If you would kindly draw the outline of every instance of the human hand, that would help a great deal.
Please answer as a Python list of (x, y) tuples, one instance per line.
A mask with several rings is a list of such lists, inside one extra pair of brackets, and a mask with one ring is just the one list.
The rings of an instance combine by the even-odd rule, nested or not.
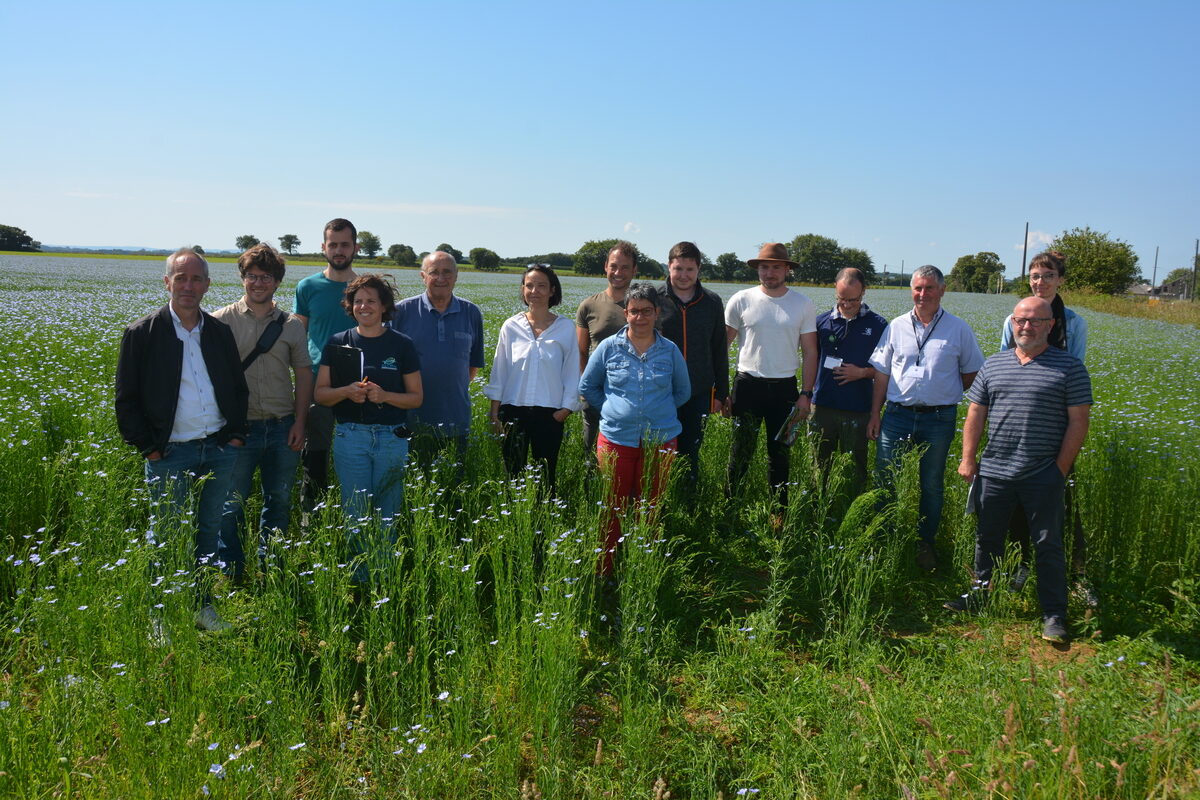
[(973, 459), (964, 458), (960, 462), (957, 471), (960, 476), (968, 483), (972, 483), (978, 475), (978, 462)]
[(364, 381), (364, 386), (367, 400), (374, 403), (385, 403), (386, 392), (378, 385), (369, 380)]
[(832, 370), (835, 382), (839, 385), (843, 385), (847, 383), (862, 379), (866, 376), (868, 370), (864, 367), (862, 367), (844, 363)]
[(560, 424), (564, 424), (572, 412), (567, 408), (560, 408), (551, 415), (553, 419)]
[(289, 448), (296, 452), (301, 451), (305, 443), (306, 435), (305, 424), (297, 420), (289, 429), (287, 441)]
[(867, 424), (866, 431), (866, 435), (869, 440), (877, 440), (880, 432), (881, 424), (881, 420), (879, 414), (873, 414)]

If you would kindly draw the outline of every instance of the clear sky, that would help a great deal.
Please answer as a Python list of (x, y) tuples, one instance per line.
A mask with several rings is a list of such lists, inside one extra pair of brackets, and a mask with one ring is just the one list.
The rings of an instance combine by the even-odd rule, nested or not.
[(814, 232), (869, 251), (878, 269), (932, 263), (947, 269), (962, 254), (994, 250), (1016, 274), (1025, 222), (1031, 223), (1031, 254), (1064, 229), (1089, 226), (1131, 243), (1148, 278), (1160, 245), (1159, 275), (1189, 263), (1200, 228), (1200, 45), (1200, 2), (752, 2), (530, 3), (60, 2), (0, 3), (0, 146), (0, 223), (16, 225), (43, 242), (63, 245), (232, 248), (239, 233), (269, 240), (295, 232), (306, 251), (317, 247), (325, 220), (344, 215), (389, 245), (488, 247), (506, 256), (576, 250), (587, 239), (627, 237), (661, 261), (676, 240), (693, 239), (710, 257), (729, 251), (751, 258), (761, 243)]

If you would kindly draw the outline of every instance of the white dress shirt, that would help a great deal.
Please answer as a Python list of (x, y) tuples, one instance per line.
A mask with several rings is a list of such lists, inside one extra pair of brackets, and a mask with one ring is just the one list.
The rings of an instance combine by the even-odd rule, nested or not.
[(560, 314), (540, 336), (535, 336), (525, 313), (521, 312), (505, 321), (500, 330), (488, 384), (484, 389), (485, 396), (506, 405), (579, 410), (578, 386), (580, 374), (578, 344), (575, 323)]
[(227, 421), (220, 412), (201, 348), (201, 334), (204, 322), (202, 312), (196, 326), (190, 332), (183, 326), (174, 309), (169, 307), (176, 335), (183, 344), (183, 361), (176, 409), (169, 441), (174, 442), (185, 442), (204, 438), (222, 429)]

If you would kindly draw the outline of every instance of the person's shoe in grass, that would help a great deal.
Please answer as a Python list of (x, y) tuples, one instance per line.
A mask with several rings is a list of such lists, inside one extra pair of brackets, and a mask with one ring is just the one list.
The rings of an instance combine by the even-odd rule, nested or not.
[(195, 620), (196, 626), (200, 629), (208, 632), (219, 633), (227, 631), (231, 629), (232, 625), (221, 618), (221, 617), (212, 604), (206, 604), (196, 613)]
[(1031, 570), (1029, 565), (1021, 562), (1017, 567), (1011, 579), (1009, 586), (1010, 590), (1015, 593), (1020, 593), (1024, 588), (1028, 581), (1031, 574)]
[(1043, 628), (1041, 636), (1044, 640), (1057, 643), (1062, 643), (1066, 641), (1068, 636), (1065, 619), (1057, 615), (1051, 615), (1043, 619)]
[(926, 572), (932, 572), (936, 570), (937, 566), (937, 556), (933, 545), (924, 541), (918, 543), (917, 553), (915, 561), (919, 569)]

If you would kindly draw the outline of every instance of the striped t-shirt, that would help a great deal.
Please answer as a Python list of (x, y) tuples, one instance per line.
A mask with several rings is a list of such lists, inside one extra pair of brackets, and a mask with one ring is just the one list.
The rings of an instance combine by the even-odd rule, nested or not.
[(1092, 404), (1091, 380), (1082, 362), (1058, 348), (1050, 347), (1023, 366), (1012, 349), (989, 356), (967, 394), (969, 402), (988, 406), (988, 439), (981, 458), (979, 473), (985, 477), (1015, 481), (1043, 470), (1057, 458), (1068, 423), (1068, 407)]

